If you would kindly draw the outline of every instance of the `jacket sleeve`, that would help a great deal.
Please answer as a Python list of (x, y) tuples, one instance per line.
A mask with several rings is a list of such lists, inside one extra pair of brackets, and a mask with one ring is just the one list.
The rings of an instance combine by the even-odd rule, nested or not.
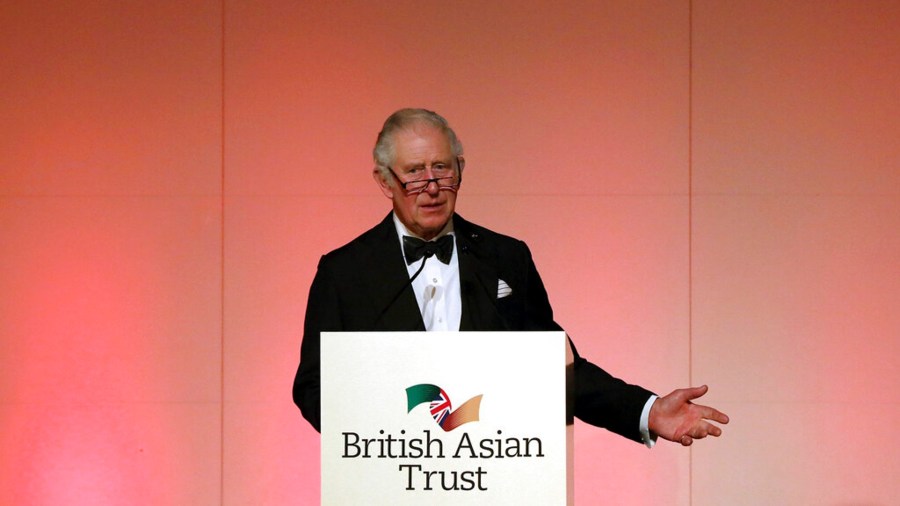
[(341, 331), (340, 303), (334, 277), (330, 275), (327, 260), (324, 256), (319, 262), (318, 269), (310, 289), (306, 311), (300, 361), (293, 385), (293, 401), (300, 409), (304, 417), (317, 431), (321, 431), (320, 382), (320, 332), (325, 331)]

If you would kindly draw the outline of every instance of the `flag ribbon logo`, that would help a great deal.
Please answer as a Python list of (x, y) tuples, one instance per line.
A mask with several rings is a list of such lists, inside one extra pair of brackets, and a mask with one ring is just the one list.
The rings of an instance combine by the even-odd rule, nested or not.
[(465, 402), (453, 412), (451, 402), (445, 391), (436, 385), (428, 384), (418, 384), (407, 388), (408, 413), (418, 405), (428, 403), (431, 414), (437, 424), (446, 432), (452, 431), (459, 426), (469, 422), (478, 421), (482, 395), (475, 396)]

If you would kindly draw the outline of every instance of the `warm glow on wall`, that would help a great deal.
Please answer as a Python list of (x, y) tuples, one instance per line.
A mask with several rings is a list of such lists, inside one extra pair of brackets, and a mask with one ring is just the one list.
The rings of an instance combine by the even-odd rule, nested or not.
[(900, 248), (900, 100), (900, 5), (890, 1), (654, 1), (341, 3), (208, 1), (132, 4), (104, 1), (13, 5), (0, 12), (0, 277), (0, 504), (318, 504), (319, 440), (290, 401), (308, 289), (320, 256), (373, 226), (390, 208), (371, 180), (371, 144), (384, 118), (400, 106), (431, 107), (449, 118), (465, 145), (467, 164), (458, 210), (465, 218), (528, 242), (549, 291), (557, 319), (574, 338), (580, 351), (613, 373), (663, 393), (691, 383), (712, 385), (708, 401), (733, 417), (724, 437), (685, 449), (662, 443), (651, 451), (583, 424), (576, 429), (576, 503), (583, 504), (891, 504), (900, 494), (890, 429), (900, 421), (900, 319), (898, 315)]

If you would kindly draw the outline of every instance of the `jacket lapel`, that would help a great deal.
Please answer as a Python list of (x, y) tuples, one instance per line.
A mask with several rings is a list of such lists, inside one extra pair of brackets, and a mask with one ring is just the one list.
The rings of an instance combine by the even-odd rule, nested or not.
[(460, 330), (464, 331), (477, 330), (509, 330), (497, 308), (498, 273), (495, 266), (496, 256), (492, 246), (468, 222), (457, 215), (454, 215), (454, 229), (457, 240), (457, 252), (459, 259), (462, 311)]
[(371, 274), (372, 283), (367, 290), (369, 303), (373, 304), (378, 312), (371, 329), (378, 331), (424, 331), (425, 327), (412, 289), (409, 282), (409, 277), (391, 213), (373, 230), (374, 234), (371, 247), (372, 257), (366, 260), (367, 268)]

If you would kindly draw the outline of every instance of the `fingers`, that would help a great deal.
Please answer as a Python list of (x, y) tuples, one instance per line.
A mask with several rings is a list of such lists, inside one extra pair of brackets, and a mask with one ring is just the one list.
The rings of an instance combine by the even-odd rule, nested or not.
[(690, 446), (695, 440), (705, 438), (709, 436), (716, 437), (722, 436), (723, 432), (721, 428), (711, 423), (699, 419), (694, 425), (679, 435), (677, 431), (671, 438), (665, 438), (671, 441), (679, 443), (683, 446)]
[(727, 424), (730, 420), (727, 415), (717, 410), (713, 409), (713, 413), (709, 416), (705, 417), (707, 418), (723, 424)]
[(719, 423), (726, 424), (730, 421), (729, 417), (725, 414), (711, 407), (705, 406), (695, 405), (701, 409), (701, 414), (702, 418), (715, 421)]
[(707, 436), (708, 435), (716, 437), (717, 437), (721, 436), (722, 432), (721, 428), (718, 427), (714, 425), (707, 423), (707, 427), (705, 431)]
[(693, 404), (691, 401), (705, 395), (708, 391), (708, 385), (702, 385), (697, 387), (681, 389), (672, 393), (673, 396), (681, 398), (684, 402), (688, 402), (701, 409), (701, 414), (702, 418), (712, 420), (726, 425), (730, 420), (727, 415), (714, 408), (708, 406)]
[(684, 438), (687, 437), (693, 439), (701, 439), (708, 436), (719, 437), (722, 433), (722, 429), (717, 426), (705, 421), (699, 421), (688, 433), (682, 436), (682, 444), (684, 444)]

